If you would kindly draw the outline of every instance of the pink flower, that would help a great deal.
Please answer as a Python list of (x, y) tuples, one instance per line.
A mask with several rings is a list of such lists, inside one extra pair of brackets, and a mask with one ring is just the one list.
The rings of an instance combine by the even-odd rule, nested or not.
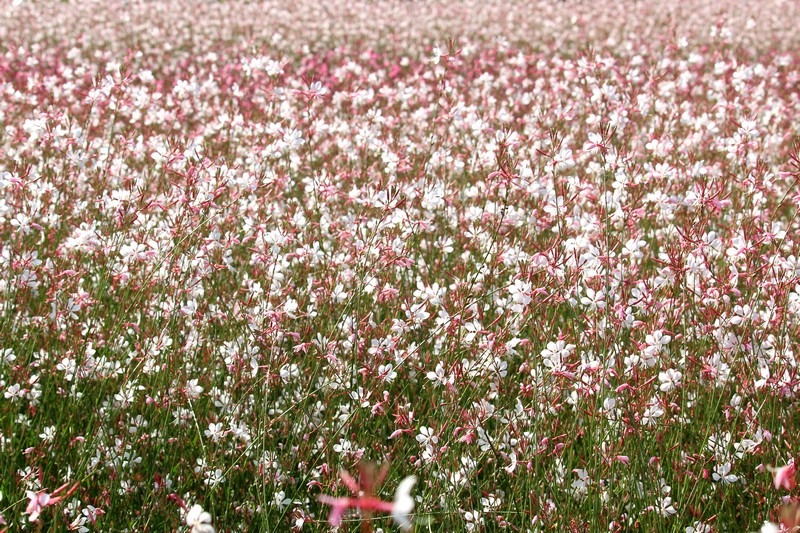
[(795, 478), (796, 470), (793, 458), (785, 466), (776, 468), (768, 467), (774, 476), (773, 482), (776, 490), (783, 488), (787, 490), (791, 490), (797, 486), (797, 483)]
[[(340, 525), (345, 513), (349, 509), (355, 509), (367, 517), (374, 511), (388, 513), (401, 529), (408, 530), (413, 526), (410, 517), (415, 505), (414, 499), (411, 495), (411, 491), (417, 480), (415, 476), (409, 476), (401, 480), (392, 502), (384, 501), (369, 494), (369, 489), (373, 488), (373, 479), (356, 481), (345, 471), (341, 471), (340, 475), (343, 481), (357, 497), (352, 498), (323, 495), (318, 496), (319, 501), (332, 507), (328, 520), (330, 525), (335, 527)], [(360, 489), (367, 488), (366, 494)]]
[(68, 487), (68, 483), (58, 488), (50, 495), (43, 490), (38, 492), (26, 491), (26, 496), (30, 498), (24, 514), (29, 514), (29, 522), (36, 522), (44, 508), (57, 504), (63, 499), (71, 496), (78, 487), (78, 483), (76, 483), (63, 495), (58, 494)]
[(49, 505), (51, 496), (43, 491), (38, 493), (30, 491), (26, 491), (26, 496), (29, 498), (29, 502), (24, 513), (29, 515), (29, 522), (36, 522), (43, 509)]

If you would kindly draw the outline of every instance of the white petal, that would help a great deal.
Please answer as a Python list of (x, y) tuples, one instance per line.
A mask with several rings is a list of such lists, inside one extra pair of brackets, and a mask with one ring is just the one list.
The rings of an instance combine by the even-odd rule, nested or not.
[(410, 493), (417, 480), (415, 476), (408, 476), (402, 480), (398, 486), (395, 497), (391, 513), (393, 519), (402, 529), (407, 530), (411, 528), (412, 523), (409, 517), (415, 506), (415, 502)]
[(760, 530), (760, 533), (779, 533), (780, 529), (777, 525), (774, 524), (769, 522), (765, 522), (762, 526)]

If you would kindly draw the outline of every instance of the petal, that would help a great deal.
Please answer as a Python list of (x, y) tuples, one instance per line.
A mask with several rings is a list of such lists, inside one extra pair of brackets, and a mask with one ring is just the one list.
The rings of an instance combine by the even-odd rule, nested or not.
[(392, 519), (403, 529), (409, 530), (412, 524), (409, 517), (415, 506), (415, 502), (410, 493), (417, 480), (415, 476), (408, 476), (402, 480), (398, 486), (391, 512)]
[(198, 504), (194, 504), (189, 511), (186, 516), (186, 523), (188, 526), (192, 526), (199, 522), (199, 519), (204, 512), (202, 507)]

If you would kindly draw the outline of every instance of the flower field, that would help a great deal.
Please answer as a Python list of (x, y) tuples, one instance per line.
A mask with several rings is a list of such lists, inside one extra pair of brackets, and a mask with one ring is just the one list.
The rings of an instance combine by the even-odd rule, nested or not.
[(0, 531), (160, 532), (269, 531), (680, 531), (791, 531), (800, 521), (794, 462), (800, 452), (800, 185), (800, 3), (789, 1), (476, 1), (68, 1), (0, 0)]

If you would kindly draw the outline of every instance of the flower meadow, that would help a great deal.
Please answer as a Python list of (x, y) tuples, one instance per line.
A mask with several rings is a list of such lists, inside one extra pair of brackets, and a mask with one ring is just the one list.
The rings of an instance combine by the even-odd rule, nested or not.
[(800, 4), (792, 1), (475, 1), (64, 1), (1, 0), (0, 28), (0, 531), (335, 531), (793, 531), (800, 521), (794, 464), (800, 449), (798, 343), (800, 324), (800, 36)]

